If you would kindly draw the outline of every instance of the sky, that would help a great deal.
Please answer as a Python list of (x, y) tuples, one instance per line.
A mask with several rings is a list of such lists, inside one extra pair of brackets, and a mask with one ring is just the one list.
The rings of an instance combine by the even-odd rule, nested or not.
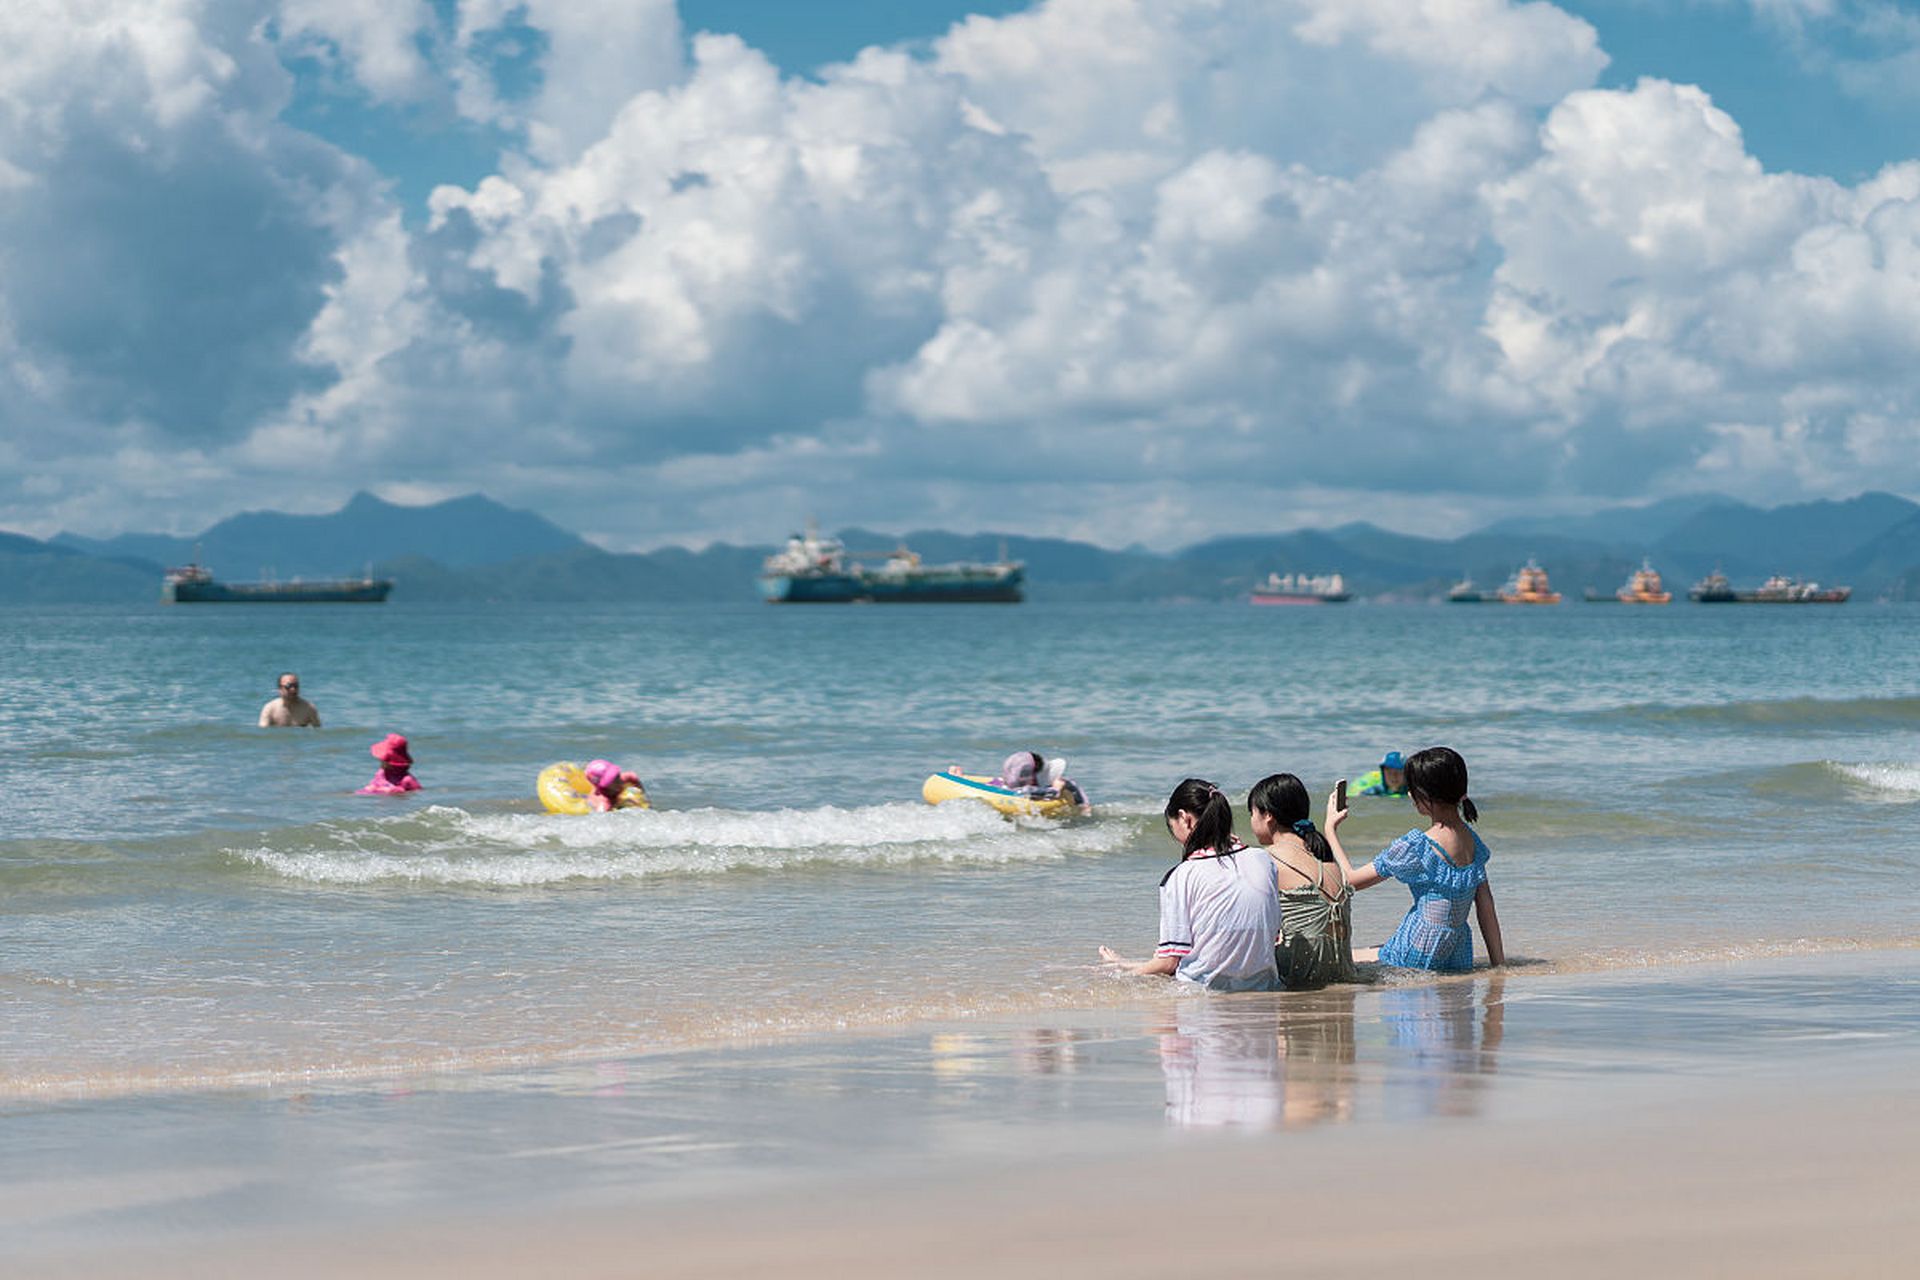
[(1169, 548), (1216, 535), (1360, 520), (1448, 535), (1512, 514), (1586, 510), (1706, 490), (1766, 504), (1920, 486), (1920, 6), (1905, 0), (609, 0), (16, 0), (0, 7), (0, 528), (30, 533), (192, 532), (239, 510), (331, 511), (361, 488), (407, 503), (481, 491), (618, 548), (775, 540), (797, 524), (1010, 531)]

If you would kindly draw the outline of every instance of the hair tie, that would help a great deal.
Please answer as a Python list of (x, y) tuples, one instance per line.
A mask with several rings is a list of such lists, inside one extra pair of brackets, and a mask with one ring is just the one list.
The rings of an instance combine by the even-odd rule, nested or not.
[(1310, 818), (1303, 818), (1292, 823), (1292, 828), (1295, 833), (1303, 836), (1314, 830), (1314, 824)]

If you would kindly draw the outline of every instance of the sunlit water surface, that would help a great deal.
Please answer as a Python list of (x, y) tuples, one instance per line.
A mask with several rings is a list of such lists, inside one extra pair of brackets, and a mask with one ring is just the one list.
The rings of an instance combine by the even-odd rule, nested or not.
[[(1265, 772), (1291, 770), (1320, 794), (1394, 749), (1449, 743), (1468, 758), (1510, 953), (1558, 972), (1915, 944), (1920, 933), (1905, 885), (1920, 863), (1912, 825), (1920, 799), (1920, 608), (1864, 604), (1806, 609), (1114, 606), (879, 608), (435, 608), (388, 606), (0, 610), (0, 1096), (169, 1087), (624, 1053), (789, 1033), (1137, 1000), (1138, 988), (1092, 967), (1098, 942), (1142, 954), (1154, 942), (1156, 881), (1174, 856), (1158, 814), (1172, 784), (1196, 773), (1239, 795)], [(926, 807), (917, 797), (926, 773), (952, 763), (988, 772), (1009, 749), (1065, 754), (1099, 807), (1087, 822), (1011, 822), (977, 806)], [(543, 764), (595, 755), (639, 770), (659, 809), (572, 819), (543, 813), (532, 794)], [(351, 795), (375, 770), (367, 746), (389, 730), (409, 735), (425, 791), (402, 799)], [(299, 670), (327, 728), (262, 732), (252, 726), (281, 669)], [(1405, 802), (1374, 800), (1346, 828), (1355, 857), (1367, 856), (1414, 823)], [(1388, 933), (1407, 899), (1391, 885), (1360, 898), (1362, 942)]]

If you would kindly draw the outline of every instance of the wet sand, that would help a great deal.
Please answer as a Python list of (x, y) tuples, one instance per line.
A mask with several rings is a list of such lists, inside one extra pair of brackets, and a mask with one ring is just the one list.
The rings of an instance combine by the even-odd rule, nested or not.
[[(1176, 1152), (1150, 1149), (1095, 1161), (1037, 1161), (1034, 1168), (886, 1185), (861, 1184), (668, 1208), (531, 1215), (520, 1221), (459, 1220), (358, 1234), (308, 1231), (224, 1239), (186, 1254), (88, 1250), (40, 1261), (33, 1273), (50, 1276), (571, 1276), (788, 1277), (1033, 1275), (1131, 1277), (1272, 1275), (1287, 1269), (1332, 1276), (1418, 1273), (1429, 1276), (1541, 1275), (1888, 1276), (1913, 1274), (1912, 1211), (1920, 1164), (1911, 1145), (1888, 1137), (1920, 1131), (1913, 1091), (1889, 1080), (1816, 1113), (1788, 1094), (1696, 1108), (1636, 1110), (1549, 1131), (1431, 1128), (1392, 1142), (1321, 1140), (1289, 1151), (1212, 1139)], [(1456, 1170), (1454, 1192), (1419, 1191), (1382, 1168)]]
[(1291, 1266), (1333, 1276), (1417, 1267), (1422, 1274), (1911, 1275), (1906, 1227), (1920, 1170), (1911, 1142), (1920, 1122), (1920, 952), (1893, 951), (1584, 975), (1526, 974), (1304, 996), (1144, 998), (1137, 1007), (562, 1066), (508, 1076), (447, 1076), (338, 1089), (130, 1098), (0, 1110), (0, 1269), (10, 1276), (831, 1275), (1266, 1275)]

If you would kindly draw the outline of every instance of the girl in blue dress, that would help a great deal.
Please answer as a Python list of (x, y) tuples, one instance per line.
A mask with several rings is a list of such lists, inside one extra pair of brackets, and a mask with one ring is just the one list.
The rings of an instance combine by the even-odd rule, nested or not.
[(1355, 951), (1355, 960), (1378, 960), (1382, 965), (1447, 972), (1467, 971), (1474, 965), (1469, 910), (1477, 917), (1491, 966), (1504, 964), (1505, 953), (1493, 896), (1485, 871), (1490, 851), (1468, 824), (1477, 819), (1477, 810), (1467, 794), (1468, 774), (1463, 757), (1448, 747), (1435, 747), (1417, 753), (1406, 760), (1407, 787), (1417, 811), (1432, 824), (1425, 830), (1414, 829), (1392, 843), (1370, 863), (1357, 869), (1350, 864), (1336, 832), (1348, 813), (1329, 803), (1324, 832), (1351, 888), (1357, 892), (1394, 878), (1408, 886), (1414, 901), (1393, 937), (1376, 951)]

